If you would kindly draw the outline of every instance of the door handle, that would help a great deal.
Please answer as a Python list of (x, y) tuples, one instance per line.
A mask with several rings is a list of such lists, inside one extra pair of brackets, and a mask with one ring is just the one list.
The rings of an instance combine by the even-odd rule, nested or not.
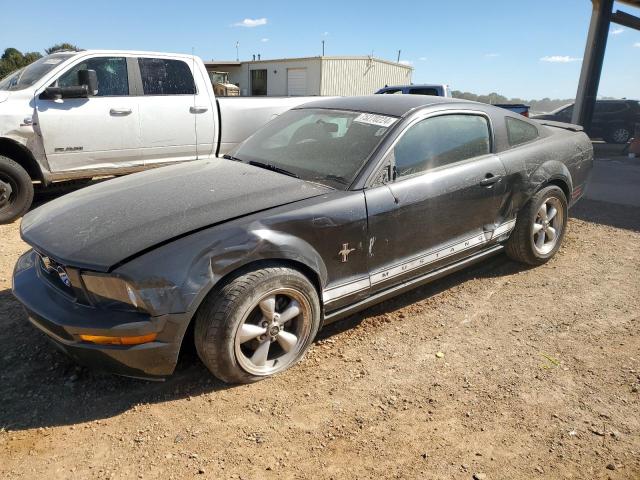
[(194, 114), (198, 114), (207, 112), (208, 111), (208, 107), (202, 106), (191, 106), (189, 109), (190, 113)]
[(128, 115), (132, 113), (132, 109), (127, 109), (111, 108), (110, 111), (110, 115), (115, 116), (124, 116)]
[(503, 175), (495, 175), (491, 173), (487, 173), (484, 179), (482, 179), (479, 183), (479, 185), (484, 186), (491, 186), (499, 181), (503, 178)]

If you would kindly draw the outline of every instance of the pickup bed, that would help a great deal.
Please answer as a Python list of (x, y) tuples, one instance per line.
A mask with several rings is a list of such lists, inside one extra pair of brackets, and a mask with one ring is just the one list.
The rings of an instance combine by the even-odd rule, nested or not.
[(190, 55), (127, 51), (94, 51), (65, 51), (46, 56), (0, 80), (0, 223), (13, 221), (27, 211), (33, 198), (33, 182), (40, 182), (45, 188), (55, 182), (106, 175), (119, 175), (167, 164), (223, 155), (281, 112), (314, 99), (314, 97), (266, 98), (216, 98), (202, 59)]

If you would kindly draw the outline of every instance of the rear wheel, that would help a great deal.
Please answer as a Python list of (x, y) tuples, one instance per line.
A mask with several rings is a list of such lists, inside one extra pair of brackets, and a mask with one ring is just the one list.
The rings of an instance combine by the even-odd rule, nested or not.
[(506, 252), (509, 257), (515, 260), (532, 265), (539, 265), (544, 263), (554, 256), (560, 247), (564, 236), (568, 213), (567, 199), (564, 193), (558, 186), (552, 185), (542, 189), (533, 196), (518, 215), (515, 228), (506, 245)]
[(7, 157), (0, 156), (0, 223), (8, 223), (13, 221), (27, 212), (33, 200), (34, 191), (32, 181), (28, 173), (16, 162)]
[(608, 143), (621, 144), (626, 144), (630, 140), (631, 136), (631, 130), (624, 126), (615, 126), (608, 130), (604, 140)]
[(318, 331), (320, 320), (320, 309), (318, 296), (313, 284), (301, 273), (292, 269), (281, 267), (267, 267), (242, 274), (211, 294), (203, 303), (196, 315), (194, 336), (197, 351), (202, 361), (217, 378), (229, 383), (250, 383), (286, 370), (301, 359)]

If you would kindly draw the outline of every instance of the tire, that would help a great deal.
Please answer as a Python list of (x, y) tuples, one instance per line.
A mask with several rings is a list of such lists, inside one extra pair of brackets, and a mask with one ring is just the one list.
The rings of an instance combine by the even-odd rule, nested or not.
[(0, 224), (9, 223), (24, 215), (28, 210), (32, 204), (34, 193), (33, 183), (28, 173), (16, 162), (7, 157), (0, 156)]
[[(518, 214), (515, 227), (506, 244), (506, 253), (512, 259), (530, 265), (541, 265), (553, 257), (559, 249), (563, 240), (566, 229), (568, 213), (567, 200), (563, 190), (553, 184), (538, 191)], [(554, 215), (552, 208), (556, 210)]]
[(199, 357), (213, 375), (227, 383), (251, 383), (288, 369), (301, 359), (315, 337), (319, 327), (321, 313), (318, 295), (315, 288), (306, 276), (296, 270), (275, 265), (242, 273), (209, 294), (196, 313), (195, 321), (194, 340)]
[(618, 125), (613, 127), (608, 130), (604, 138), (607, 143), (618, 144), (626, 144), (631, 139), (632, 133), (630, 129), (622, 125)]

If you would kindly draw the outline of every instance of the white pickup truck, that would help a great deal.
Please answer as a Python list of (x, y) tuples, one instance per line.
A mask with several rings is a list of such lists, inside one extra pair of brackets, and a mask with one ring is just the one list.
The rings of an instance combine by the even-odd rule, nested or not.
[(33, 182), (39, 182), (45, 187), (57, 182), (106, 175), (120, 175), (160, 165), (223, 155), (276, 115), (297, 105), (311, 101), (313, 97), (271, 98), (216, 98), (204, 65), (200, 58), (188, 55), (129, 51), (66, 51), (48, 55), (0, 80), (0, 224), (12, 221), (27, 211), (33, 199)]

